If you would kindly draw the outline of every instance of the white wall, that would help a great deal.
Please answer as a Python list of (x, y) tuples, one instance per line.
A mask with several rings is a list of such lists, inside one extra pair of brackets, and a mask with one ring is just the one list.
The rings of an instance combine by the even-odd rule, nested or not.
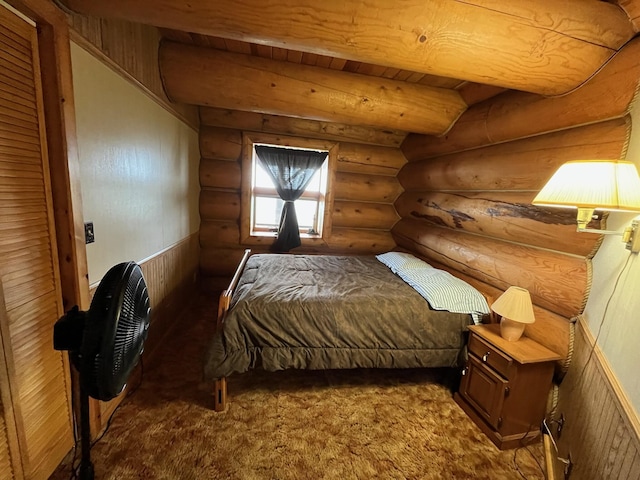
[[(635, 410), (637, 415), (640, 410), (640, 376), (638, 372), (640, 365), (640, 259), (638, 254), (632, 254), (626, 249), (619, 236), (607, 236), (593, 261), (593, 280), (591, 293), (584, 314), (592, 333), (596, 336), (602, 322), (601, 332), (598, 342)], [(640, 106), (637, 102), (632, 110), (632, 131), (626, 159), (634, 162), (640, 171)], [(627, 226), (636, 215), (624, 213), (610, 213), (607, 229), (620, 230)], [(627, 261), (627, 265), (614, 291), (615, 282)], [(605, 306), (611, 297), (609, 308)]]
[(73, 42), (71, 46), (76, 113), (78, 146), (84, 220), (93, 222), (96, 238), (95, 243), (87, 245), (87, 253), (90, 284), (99, 281), (109, 268), (115, 264), (129, 260), (140, 261), (174, 244), (198, 230), (199, 226), (198, 202), (199, 190), (198, 172), (199, 152), (197, 132), (169, 113), (140, 90)]

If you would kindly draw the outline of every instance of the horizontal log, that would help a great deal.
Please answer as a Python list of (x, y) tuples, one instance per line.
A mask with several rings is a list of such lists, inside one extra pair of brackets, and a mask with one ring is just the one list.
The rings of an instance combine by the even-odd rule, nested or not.
[(324, 68), (262, 58), (171, 42), (163, 42), (160, 47), (159, 62), (165, 90), (172, 101), (213, 107), (306, 118), (316, 120), (387, 128), (431, 134), (444, 134), (467, 107), (456, 91), (361, 75)]
[(228, 277), (230, 280), (236, 270), (245, 250), (243, 247), (238, 246), (235, 248), (226, 248), (204, 247), (200, 249), (200, 269), (203, 276), (214, 277)]
[(400, 184), (395, 177), (379, 175), (367, 175), (354, 173), (336, 172), (333, 186), (334, 196), (334, 200), (343, 200), (364, 201), (382, 203), (393, 203), (403, 190)]
[[(414, 219), (429, 225), (441, 226), (522, 244), (540, 247), (581, 256), (593, 256), (603, 236), (590, 233), (577, 233), (576, 228), (576, 211), (571, 209), (546, 208), (536, 207), (530, 204), (537, 192), (454, 192), (412, 191), (403, 193), (394, 204), (401, 217)], [(591, 228), (600, 228), (600, 222), (592, 222)]]
[(465, 103), (469, 106), (476, 104), (498, 95), (508, 90), (508, 89), (492, 85), (474, 83), (472, 82), (466, 82), (457, 89)]
[(390, 230), (393, 226), (400, 218), (393, 205), (389, 204), (382, 204), (367, 202), (341, 201), (335, 201), (332, 216), (332, 227), (366, 228), (385, 230)]
[(640, 85), (640, 64), (637, 60), (640, 56), (640, 37), (627, 45), (599, 72), (583, 86), (564, 96), (547, 98), (520, 92), (508, 92), (469, 108), (447, 135), (439, 138), (420, 135), (408, 135), (402, 146), (403, 153), (409, 161), (418, 160), (445, 154), (573, 127), (623, 117), (628, 114)]
[(240, 230), (237, 222), (221, 221), (202, 221), (200, 225), (200, 246), (203, 248), (231, 248), (236, 246), (240, 246)]
[(240, 217), (240, 193), (206, 189), (201, 189), (199, 199), (199, 212), (202, 220), (219, 220), (238, 221)]
[(207, 126), (201, 126), (199, 134), (200, 152), (202, 157), (207, 159), (228, 160), (235, 161), (239, 160), (242, 152), (242, 132), (236, 129), (223, 128)]
[(514, 284), (529, 290), (534, 303), (562, 316), (571, 317), (578, 315), (583, 311), (588, 291), (589, 261), (582, 258), (522, 245), (514, 244), (485, 237), (427, 225), (421, 222), (405, 218), (398, 222), (392, 230), (394, 238), (399, 246), (433, 259), (456, 270), (503, 290)]
[(262, 132), (331, 140), (394, 147), (399, 147), (406, 136), (406, 132), (395, 130), (327, 122), (291, 117), (264, 114), (252, 112), (205, 107), (200, 107), (200, 122), (204, 125), (233, 128), (246, 131)]
[(240, 164), (237, 162), (203, 159), (200, 160), (199, 171), (200, 187), (207, 188), (216, 188), (240, 190), (242, 177)]
[(400, 170), (407, 162), (401, 151), (397, 148), (381, 147), (350, 143), (341, 143), (338, 150), (337, 171), (346, 172), (367, 174), (396, 176)]
[(634, 34), (627, 17), (619, 8), (606, 2), (575, 0), (539, 0), (534, 3), (527, 0), (500, 1), (496, 0), (454, 1), (450, 0), (406, 1), (400, 5), (384, 0), (348, 2), (333, 0), (318, 3), (311, 0), (291, 0), (266, 5), (259, 0), (213, 1), (192, 2), (187, 9), (182, 1), (174, 0), (64, 0), (70, 8), (80, 13), (101, 17), (114, 17), (157, 26), (346, 59), (405, 70), (549, 94), (563, 93), (584, 81)]
[[(563, 366), (569, 353), (570, 339), (570, 322), (568, 319), (536, 305), (533, 305), (535, 322), (526, 326), (525, 335), (531, 338), (557, 353), (564, 358), (558, 362), (558, 370), (564, 370)], [(504, 292), (486, 283), (464, 274), (443, 264), (436, 262), (431, 259), (427, 259), (434, 267), (447, 271), (470, 284), (484, 295), (487, 299), (490, 306)]]
[(520, 190), (539, 191), (560, 165), (569, 160), (584, 159), (623, 159), (631, 125), (631, 120), (629, 116), (621, 118), (510, 142), (408, 163), (399, 173), (398, 178), (405, 190)]
[(631, 21), (636, 32), (640, 32), (640, 0), (617, 0), (613, 3), (617, 3), (625, 12)]
[(327, 243), (330, 248), (335, 250), (346, 251), (353, 253), (368, 254), (377, 254), (395, 249), (395, 242), (390, 232), (386, 231), (366, 229), (343, 228), (333, 227), (331, 236), (328, 240)]

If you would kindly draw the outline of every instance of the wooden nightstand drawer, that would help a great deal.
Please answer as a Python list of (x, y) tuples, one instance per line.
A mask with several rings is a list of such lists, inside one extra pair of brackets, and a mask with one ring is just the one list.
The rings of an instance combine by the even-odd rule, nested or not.
[(460, 393), (484, 418), (490, 425), (497, 429), (501, 426), (501, 415), (504, 399), (508, 391), (508, 381), (496, 373), (486, 365), (482, 363), (473, 356), (469, 357), (468, 369), (462, 380), (460, 387)]
[(459, 391), (454, 394), (454, 399), (499, 449), (516, 447), (540, 434), (539, 426), (544, 416), (547, 395), (551, 386), (555, 362), (561, 357), (528, 337), (523, 337), (515, 342), (509, 342), (500, 336), (499, 324), (471, 326), (468, 346), (469, 356), (460, 384)]
[(469, 352), (474, 355), (483, 363), (488, 365), (501, 375), (508, 379), (510, 377), (513, 360), (495, 347), (476, 335), (472, 334), (469, 341), (468, 348)]

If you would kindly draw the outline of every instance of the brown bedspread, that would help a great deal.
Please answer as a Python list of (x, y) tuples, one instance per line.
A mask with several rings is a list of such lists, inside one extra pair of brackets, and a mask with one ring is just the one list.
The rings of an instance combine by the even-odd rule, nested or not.
[(413, 289), (372, 256), (319, 256), (266, 254), (250, 256), (235, 293), (221, 332), (215, 335), (206, 354), (205, 379), (212, 380), (258, 367), (271, 371), (289, 369), (402, 368), (456, 366), (463, 343), (463, 333), (471, 322), (470, 315), (431, 310), (427, 302)]

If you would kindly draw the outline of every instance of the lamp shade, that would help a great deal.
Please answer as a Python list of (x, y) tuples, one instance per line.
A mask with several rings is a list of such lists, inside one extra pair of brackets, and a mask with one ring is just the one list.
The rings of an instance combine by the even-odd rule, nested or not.
[(511, 286), (492, 304), (491, 309), (496, 313), (504, 318), (517, 322), (525, 324), (535, 323), (535, 319), (529, 291), (523, 288), (515, 286)]
[(634, 164), (628, 161), (614, 160), (585, 160), (583, 161), (570, 161), (560, 167), (533, 200), (533, 205), (598, 209), (620, 211), (640, 211), (640, 177)]

